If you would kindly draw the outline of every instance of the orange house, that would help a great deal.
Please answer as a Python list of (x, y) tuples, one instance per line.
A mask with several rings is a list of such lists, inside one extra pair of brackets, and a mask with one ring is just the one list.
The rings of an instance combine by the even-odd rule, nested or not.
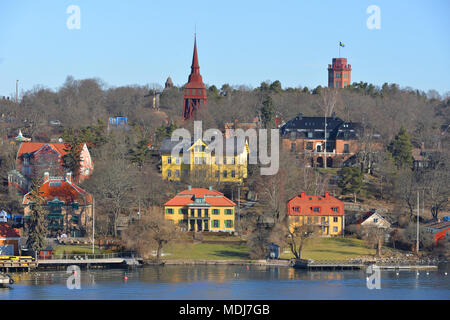
[(343, 234), (345, 226), (345, 218), (344, 203), (326, 192), (324, 196), (306, 195), (303, 191), (301, 194), (289, 200), (287, 204), (288, 208), (288, 221), (290, 230), (293, 231), (297, 227), (304, 225), (310, 225), (316, 227), (320, 234), (331, 236)]
[(12, 228), (8, 224), (4, 222), (0, 222), (0, 255), (7, 255), (11, 256), (20, 254), (19, 250), (20, 242), (20, 235), (18, 229)]

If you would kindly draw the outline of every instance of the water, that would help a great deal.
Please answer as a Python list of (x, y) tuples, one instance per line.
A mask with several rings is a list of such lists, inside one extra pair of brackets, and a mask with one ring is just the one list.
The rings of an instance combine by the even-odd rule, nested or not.
[[(366, 285), (367, 274), (362, 270), (329, 272), (325, 271), (306, 271), (285, 267), (247, 266), (207, 265), (209, 266), (152, 266), (128, 271), (124, 270), (81, 270), (81, 289), (68, 289), (66, 285), (69, 274), (63, 271), (47, 271), (12, 275), (16, 282), (10, 289), (0, 288), (0, 300), (16, 299), (35, 300), (59, 299), (68, 300), (89, 299), (121, 300), (132, 299), (164, 299), (206, 300), (210, 299), (231, 300), (262, 299), (285, 300), (314, 299), (431, 299), (448, 300), (450, 296), (450, 267), (446, 266), (435, 271), (420, 271), (419, 276), (416, 271), (394, 271), (381, 271), (381, 289), (368, 289)], [(124, 279), (125, 274), (129, 279)]]

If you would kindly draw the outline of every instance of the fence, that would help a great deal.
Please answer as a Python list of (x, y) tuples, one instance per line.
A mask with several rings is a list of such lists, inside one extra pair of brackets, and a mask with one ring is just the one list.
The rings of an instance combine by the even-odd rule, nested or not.
[(136, 256), (134, 252), (123, 252), (119, 253), (97, 254), (64, 254), (66, 253), (60, 254), (55, 254), (47, 256), (42, 257), (38, 257), (39, 260), (82, 260), (101, 259), (106, 260), (104, 259), (126, 258), (136, 258)]

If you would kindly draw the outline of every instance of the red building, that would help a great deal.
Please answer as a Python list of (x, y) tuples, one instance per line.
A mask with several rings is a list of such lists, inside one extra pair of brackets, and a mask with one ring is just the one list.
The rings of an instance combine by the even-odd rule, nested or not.
[(328, 87), (333, 88), (343, 88), (351, 84), (351, 65), (347, 63), (347, 58), (332, 58), (332, 64), (328, 64)]
[[(53, 176), (62, 176), (67, 171), (63, 165), (63, 158), (68, 152), (64, 143), (50, 143), (28, 142), (23, 142), (18, 151), (16, 159), (15, 170), (8, 172), (8, 185), (14, 187), (24, 194), (28, 192), (33, 179), (42, 177), (46, 171)], [(74, 176), (74, 180), (78, 183), (80, 183), (91, 175), (93, 171), (93, 163), (87, 146), (84, 144), (81, 151), (80, 158), (80, 170), (77, 176)]]
[(194, 50), (192, 63), (191, 68), (191, 74), (189, 75), (188, 82), (185, 86), (183, 118), (186, 120), (192, 117), (196, 118), (195, 117), (195, 113), (200, 109), (207, 104), (207, 100), (206, 89), (201, 77), (197, 52), (196, 39), (195, 37), (194, 46)]
[(424, 226), (425, 230), (433, 234), (435, 244), (439, 243), (438, 242), (446, 237), (450, 237), (450, 222), (448, 221), (438, 221), (436, 222), (432, 222), (425, 225)]
[(337, 235), (343, 232), (345, 224), (345, 218), (344, 203), (326, 192), (324, 196), (306, 195), (303, 191), (301, 194), (289, 200), (287, 205), (288, 207), (289, 228), (292, 230), (303, 225), (311, 225), (317, 228), (322, 235)]

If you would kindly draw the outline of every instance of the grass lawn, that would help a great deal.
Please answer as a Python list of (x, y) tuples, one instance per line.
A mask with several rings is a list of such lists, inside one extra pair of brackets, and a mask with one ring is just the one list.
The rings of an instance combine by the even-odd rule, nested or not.
[[(343, 260), (375, 254), (375, 249), (370, 249), (365, 246), (363, 241), (361, 240), (350, 238), (337, 238), (324, 238), (312, 239), (305, 244), (302, 254), (302, 258), (306, 259), (321, 260)], [(293, 257), (291, 252), (287, 253), (281, 252), (281, 258), (288, 259)]]
[(248, 249), (246, 245), (227, 244), (189, 243), (176, 243), (170, 245), (163, 249), (163, 253), (170, 254), (162, 258), (167, 259), (185, 259), (208, 260), (248, 260), (249, 258)]
[[(164, 259), (187, 259), (210, 260), (246, 260), (250, 259), (247, 246), (243, 245), (220, 243), (216, 244), (202, 243), (189, 243), (184, 242), (172, 244), (163, 249), (164, 254), (170, 254), (164, 257)], [(305, 245), (302, 256), (306, 259), (323, 260), (342, 260), (375, 254), (375, 250), (367, 248), (362, 240), (347, 238), (339, 238), (320, 238), (310, 241)], [(290, 252), (281, 254), (281, 259), (289, 259), (294, 257)]]

